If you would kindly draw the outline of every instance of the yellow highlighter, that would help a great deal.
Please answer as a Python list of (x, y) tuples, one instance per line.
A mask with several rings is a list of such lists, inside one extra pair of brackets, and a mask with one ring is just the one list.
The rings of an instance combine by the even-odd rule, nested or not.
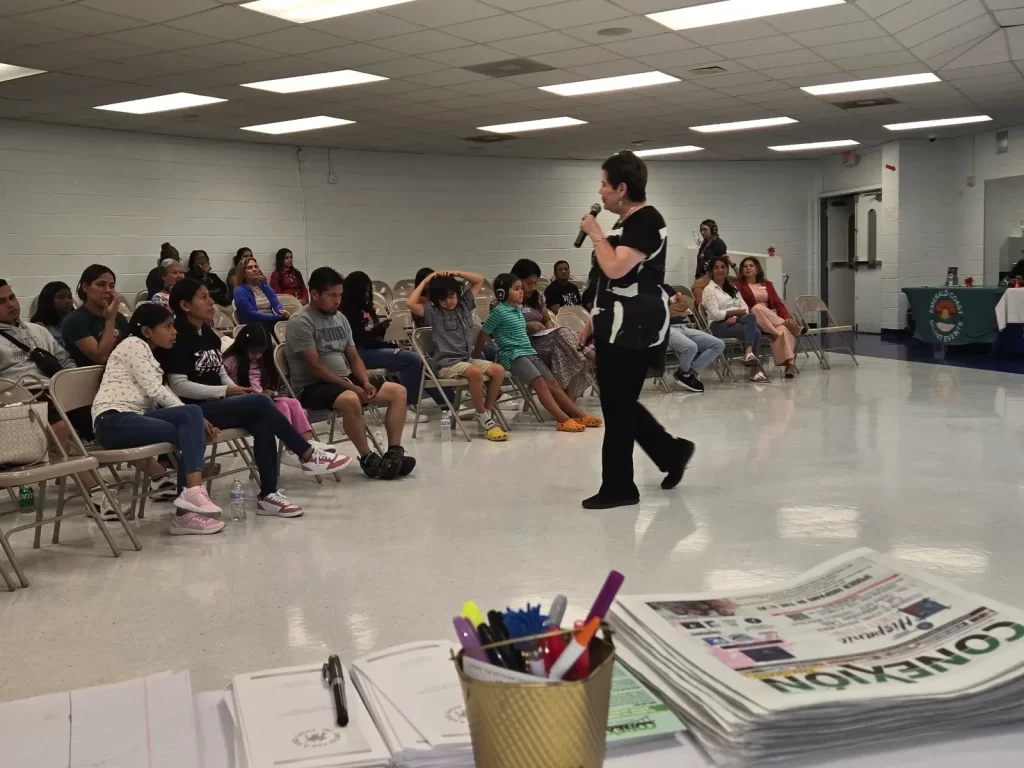
[(487, 623), (475, 602), (471, 600), (464, 603), (462, 609), (462, 615), (470, 621), (474, 628)]

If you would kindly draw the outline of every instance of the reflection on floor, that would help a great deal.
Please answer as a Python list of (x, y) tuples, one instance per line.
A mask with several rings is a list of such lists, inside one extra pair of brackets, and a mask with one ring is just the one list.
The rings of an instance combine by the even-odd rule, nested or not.
[(964, 367), (1011, 373), (1024, 373), (1024, 358), (1007, 357), (994, 355), (991, 345), (982, 344), (947, 347), (944, 359), (937, 359), (931, 346), (912, 338), (909, 334), (884, 333), (880, 334), (855, 333), (855, 354), (889, 359), (928, 363), (958, 367)]
[[(80, 517), (65, 526), (64, 545), (32, 551), (30, 532), (13, 539), (33, 586), (12, 594), (0, 591), (0, 645), (7, 661), (0, 683), (0, 701), (123, 678), (163, 669), (191, 668), (197, 691), (218, 688), (235, 672), (323, 660), (330, 651), (349, 658), (387, 645), (451, 635), (451, 618), (469, 597), (488, 607), (547, 600), (560, 591), (583, 614), (611, 566), (624, 572), (629, 594), (708, 589), (726, 592), (787, 577), (857, 545), (875, 548), (1011, 603), (1018, 602), (1024, 567), (1021, 556), (1021, 429), (1024, 424), (1024, 380), (1008, 374), (863, 357), (859, 368), (837, 355), (830, 373), (807, 361), (796, 382), (721, 385), (711, 375), (705, 396), (646, 392), (645, 403), (674, 431), (697, 441), (697, 455), (681, 487), (671, 493), (659, 489), (660, 476), (644, 455), (636, 455), (642, 505), (599, 513), (582, 511), (578, 502), (597, 488), (601, 433), (561, 434), (549, 426), (516, 426), (508, 443), (441, 444), (435, 420), (408, 447), (421, 460), (413, 477), (391, 483), (367, 480), (357, 469), (346, 470), (340, 483), (317, 485), (286, 468), (282, 484), (309, 512), (296, 521), (254, 517), (210, 538), (167, 536), (167, 508), (157, 504), (139, 528), (145, 550), (113, 559)], [(0, 516), (0, 526), (10, 527), (19, 515)], [(214, 493), (225, 504), (224, 483)]]

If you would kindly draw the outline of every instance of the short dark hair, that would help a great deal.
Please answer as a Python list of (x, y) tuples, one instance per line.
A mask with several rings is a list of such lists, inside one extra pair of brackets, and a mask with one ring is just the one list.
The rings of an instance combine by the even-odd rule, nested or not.
[(744, 264), (749, 261), (754, 263), (756, 271), (756, 281), (759, 283), (765, 283), (765, 275), (759, 260), (756, 257), (748, 256), (741, 261), (739, 267), (740, 274), (742, 278), (743, 266)]
[(627, 197), (634, 202), (644, 202), (646, 198), (646, 188), (648, 177), (647, 167), (643, 160), (630, 151), (622, 151), (608, 158), (601, 166), (602, 170), (606, 173), (609, 185), (616, 189), (620, 184), (625, 184)]
[(0, 288), (9, 286), (9, 282), (4, 279), (0, 278)]
[(162, 324), (172, 317), (171, 311), (162, 305), (153, 303), (145, 303), (135, 309), (129, 322), (128, 334), (143, 339), (142, 328), (152, 328)]
[(173, 259), (176, 261), (180, 261), (180, 254), (176, 248), (168, 242), (164, 242), (161, 246), (160, 254), (158, 258), (158, 265), (167, 258)]
[(495, 278), (493, 283), (496, 300), (501, 303), (506, 301), (510, 291), (514, 284), (522, 280), (514, 274), (504, 273), (499, 275)]
[(83, 287), (85, 283), (92, 283), (104, 274), (109, 273), (114, 279), (116, 284), (116, 274), (108, 267), (98, 264), (92, 264), (84, 270), (78, 283), (76, 289), (76, 294), (81, 301), (86, 301), (86, 295)]
[(417, 271), (415, 277), (415, 281), (418, 286), (425, 279), (436, 271), (432, 268), (428, 267), (423, 267)]
[(192, 302), (196, 294), (203, 287), (203, 284), (190, 277), (178, 281), (171, 290), (169, 296), (169, 302), (171, 310), (177, 317), (183, 316), (187, 313), (181, 308), (181, 302), (184, 301)]
[[(510, 272), (520, 280), (525, 280), (531, 277), (541, 278), (541, 270), (539, 265), (535, 262), (526, 258), (516, 261)], [(535, 290), (533, 294), (528, 298), (524, 298), (524, 304), (531, 308), (541, 310), (541, 290)]]
[[(55, 307), (55, 298), (58, 293), (65, 290), (70, 293), (71, 289), (65, 282), (55, 281), (44, 285), (38, 297), (36, 313), (31, 316), (31, 322), (38, 323), (45, 326), (59, 326), (63, 319)], [(0, 281), (5, 285), (7, 281)]]
[(570, 266), (568, 261), (564, 260), (559, 260), (555, 262), (553, 266), (553, 270), (557, 270), (558, 268), (561, 264), (565, 264), (566, 266)]
[(434, 305), (439, 305), (439, 302), (447, 298), (451, 292), (461, 296), (461, 286), (458, 280), (452, 276), (441, 276), (433, 279), (428, 286), (429, 297)]
[(191, 272), (196, 271), (196, 263), (200, 257), (206, 257), (207, 261), (209, 261), (209, 257), (205, 250), (199, 249), (191, 251), (187, 264), (188, 264), (188, 271)]
[(319, 293), (323, 292), (335, 286), (344, 284), (344, 279), (342, 275), (331, 267), (323, 266), (313, 270), (309, 277), (308, 286), (311, 291), (315, 291)]

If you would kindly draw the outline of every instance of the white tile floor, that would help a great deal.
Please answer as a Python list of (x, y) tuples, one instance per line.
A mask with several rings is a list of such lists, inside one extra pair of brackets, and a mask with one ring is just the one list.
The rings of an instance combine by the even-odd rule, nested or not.
[[(0, 701), (120, 679), (166, 668), (191, 668), (196, 690), (220, 688), (235, 671), (322, 660), (330, 650), (348, 658), (390, 644), (451, 634), (450, 618), (469, 597), (487, 608), (549, 599), (560, 590), (584, 610), (611, 566), (625, 572), (628, 592), (740, 587), (784, 578), (854, 546), (870, 546), (1017, 605), (1024, 567), (1020, 552), (1024, 376), (866, 358), (859, 369), (840, 356), (829, 374), (808, 363), (799, 381), (766, 386), (718, 385), (712, 376), (706, 396), (648, 393), (644, 400), (673, 431), (697, 441), (698, 453), (680, 489), (663, 493), (654, 466), (638, 454), (642, 506), (597, 513), (580, 510), (579, 501), (596, 489), (601, 431), (580, 436), (556, 434), (552, 427), (518, 428), (506, 444), (452, 442), (449, 459), (444, 457), (435, 422), (409, 448), (421, 461), (413, 477), (390, 483), (367, 480), (356, 467), (321, 488), (289, 469), (282, 483), (308, 514), (297, 521), (254, 517), (211, 538), (166, 536), (166, 507), (155, 505), (139, 529), (145, 550), (113, 559), (82, 517), (67, 525), (62, 546), (32, 551), (30, 532), (14, 541), (33, 586), (12, 594), (0, 591), (0, 651), (5, 659)], [(226, 483), (216, 493), (226, 503)]]

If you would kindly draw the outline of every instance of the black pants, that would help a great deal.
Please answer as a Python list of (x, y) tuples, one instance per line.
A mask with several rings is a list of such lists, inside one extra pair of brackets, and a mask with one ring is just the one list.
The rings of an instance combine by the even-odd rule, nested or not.
[(638, 497), (639, 492), (634, 482), (633, 451), (635, 442), (643, 449), (662, 472), (669, 472), (680, 449), (678, 443), (638, 401), (647, 373), (651, 354), (649, 350), (634, 350), (602, 342), (597, 347), (597, 376), (604, 419), (604, 438), (602, 452), (602, 484), (599, 495), (613, 499)]

